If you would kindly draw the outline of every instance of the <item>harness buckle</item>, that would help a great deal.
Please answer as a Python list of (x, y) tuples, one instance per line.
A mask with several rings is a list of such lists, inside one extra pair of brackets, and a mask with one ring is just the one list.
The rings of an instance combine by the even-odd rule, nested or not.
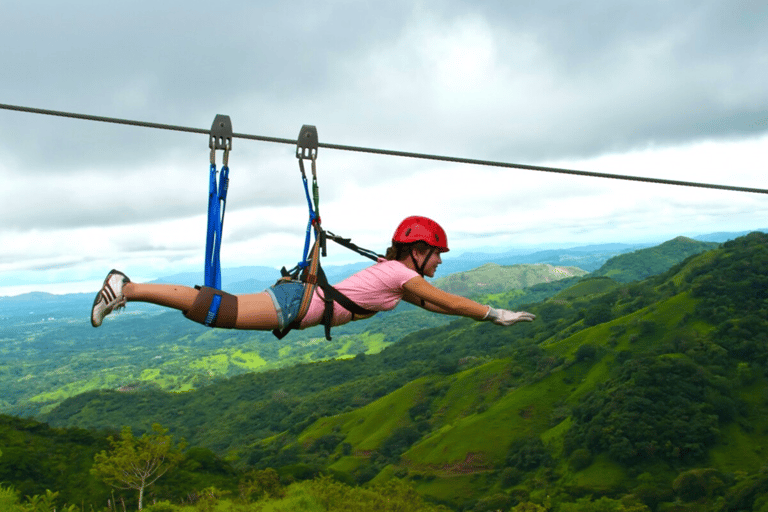
[(296, 157), (300, 159), (310, 159), (314, 162), (316, 160), (319, 146), (317, 130), (315, 126), (311, 125), (303, 125), (297, 140), (297, 144)]

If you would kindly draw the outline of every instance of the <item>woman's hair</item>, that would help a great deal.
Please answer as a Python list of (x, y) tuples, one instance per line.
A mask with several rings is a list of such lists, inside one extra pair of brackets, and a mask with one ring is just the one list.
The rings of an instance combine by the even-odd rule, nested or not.
[(385, 259), (390, 260), (400, 260), (404, 257), (410, 255), (412, 249), (421, 252), (427, 252), (431, 247), (430, 245), (422, 241), (418, 241), (413, 243), (401, 243), (393, 242), (391, 246), (386, 250)]

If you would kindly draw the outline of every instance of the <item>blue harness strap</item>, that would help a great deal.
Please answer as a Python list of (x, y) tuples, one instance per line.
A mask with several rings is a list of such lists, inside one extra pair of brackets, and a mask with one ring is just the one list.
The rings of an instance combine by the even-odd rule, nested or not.
[(216, 320), (218, 315), (218, 311), (221, 305), (222, 300), (222, 296), (218, 294), (213, 296), (210, 308), (208, 312), (204, 321), (204, 325), (209, 327), (213, 326)]
[(298, 264), (297, 266), (302, 269), (306, 268), (309, 263), (308, 261), (311, 238), (312, 226), (317, 220), (319, 218), (313, 205), (312, 199), (309, 190), (308, 182), (302, 160), (299, 158), (299, 163), (302, 175), (303, 184), (308, 205), (309, 214), (309, 218), (307, 226), (302, 260)]
[[(222, 284), (220, 256), (224, 218), (229, 179), (228, 156), (232, 146), (232, 139), (233, 135), (231, 121), (229, 116), (217, 115), (212, 125), (209, 140), (209, 147), (211, 151), (210, 164), (209, 189), (207, 220), (207, 229), (204, 272), (204, 286), (220, 290)], [(212, 326), (216, 321), (223, 296), (216, 294), (212, 298), (208, 312), (203, 323), (208, 326)], [(215, 160), (215, 152), (218, 148), (224, 150), (224, 161), (217, 181), (217, 170)]]
[(217, 166), (211, 163), (210, 172), (208, 211), (205, 262), (205, 286), (220, 289), (221, 283), (220, 252), (227, 192), (229, 179), (228, 180), (229, 167), (223, 166), (217, 183)]

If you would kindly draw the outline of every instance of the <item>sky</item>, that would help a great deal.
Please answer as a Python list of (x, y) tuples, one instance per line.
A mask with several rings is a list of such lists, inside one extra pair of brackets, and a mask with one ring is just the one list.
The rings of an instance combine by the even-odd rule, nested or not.
[[(562, 1), (516, 2), (484, 0), (278, 2), (173, 0), (124, 2), (13, 0), (3, 3), (4, 30), (0, 34), (0, 103), (209, 130), (216, 114), (230, 115), (235, 133), (295, 140), (303, 124), (316, 125), (320, 142), (560, 168), (767, 189), (768, 185), (768, 3), (761, 1)], [(96, 291), (108, 270), (116, 267), (138, 281), (203, 269), (210, 150), (208, 136), (0, 110), (0, 297), (35, 290), (56, 293)], [(317, 161), (323, 227), (383, 253), (399, 220), (411, 214), (431, 216), (446, 228), (453, 256), (470, 251), (499, 251), (618, 242), (661, 242), (682, 235), (768, 228), (768, 195), (683, 187), (319, 149)], [(223, 267), (294, 265), (300, 258), (308, 213), (293, 145), (235, 138), (229, 159), (230, 181), (221, 257)], [(360, 261), (355, 255), (333, 246), (325, 265)]]

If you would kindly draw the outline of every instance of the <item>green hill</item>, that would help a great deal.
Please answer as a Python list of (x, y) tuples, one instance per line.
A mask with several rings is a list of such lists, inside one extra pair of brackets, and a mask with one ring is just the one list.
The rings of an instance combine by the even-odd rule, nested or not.
[[(655, 278), (619, 285), (605, 278), (587, 279), (547, 300), (525, 307), (538, 315), (536, 322), (507, 328), (464, 320), (414, 333), (376, 354), (236, 377), (187, 393), (97, 391), (66, 400), (47, 417), (52, 424), (89, 426), (130, 425), (140, 431), (156, 420), (193, 443), (208, 446), (244, 467), (275, 467), (286, 478), (300, 478), (326, 471), (352, 482), (381, 484), (395, 478), (411, 482), (422, 495), (460, 509), (482, 509), (484, 503), (501, 503), (500, 510), (526, 500), (557, 510), (597, 510), (587, 503), (602, 496), (605, 511), (640, 502), (633, 510), (757, 510), (768, 501), (768, 478), (761, 472), (768, 433), (767, 387), (768, 333), (768, 236), (754, 233), (710, 251), (689, 257)], [(582, 508), (567, 507), (581, 499)]]
[[(720, 502), (734, 504), (746, 487), (755, 496), (765, 479), (749, 478), (729, 494), (733, 471), (759, 475), (768, 427), (766, 403), (761, 399), (768, 383), (763, 372), (768, 348), (750, 336), (762, 339), (768, 331), (764, 294), (768, 286), (768, 252), (765, 235), (752, 235), (711, 254), (692, 259), (658, 279), (608, 293), (601, 301), (610, 306), (607, 318), (569, 336), (557, 335), (541, 341), (542, 352), (536, 372), (528, 376), (517, 358), (498, 359), (451, 376), (417, 380), (360, 410), (320, 420), (299, 435), (296, 442), (308, 447), (332, 433), (343, 448), (327, 455), (330, 468), (365, 475), (367, 467), (378, 465), (377, 482), (396, 476), (412, 479), (421, 493), (459, 506), (469, 497), (525, 490), (529, 497), (536, 495), (536, 483), (546, 474), (549, 484), (572, 497), (597, 493), (620, 494), (633, 490), (647, 495), (647, 502), (673, 500), (673, 484), (685, 476), (692, 478), (708, 467), (722, 479)], [(637, 299), (651, 295), (657, 300), (640, 308)], [(713, 497), (713, 490), (702, 488), (698, 498)], [(740, 304), (748, 313), (745, 319), (735, 316)], [(401, 448), (396, 457), (389, 456), (391, 443)], [(725, 342), (724, 333), (732, 333), (733, 347)], [(700, 504), (678, 510), (704, 510)], [(725, 505), (710, 510), (734, 510)], [(757, 271), (739, 275), (746, 267)], [(586, 313), (580, 324), (591, 323)], [(724, 308), (719, 319), (712, 314)]]
[(470, 271), (457, 273), (434, 281), (435, 286), (451, 293), (466, 296), (484, 295), (500, 293), (527, 288), (540, 283), (546, 283), (572, 277), (585, 276), (587, 272), (576, 267), (557, 267), (547, 264), (526, 264), (503, 266), (493, 263), (489, 263)]
[(716, 248), (720, 244), (711, 242), (702, 242), (681, 236), (654, 247), (638, 250), (631, 253), (619, 255), (610, 259), (600, 268), (593, 273), (594, 276), (605, 276), (620, 282), (626, 283), (645, 279), (651, 276), (660, 274), (679, 262), (690, 256)]

